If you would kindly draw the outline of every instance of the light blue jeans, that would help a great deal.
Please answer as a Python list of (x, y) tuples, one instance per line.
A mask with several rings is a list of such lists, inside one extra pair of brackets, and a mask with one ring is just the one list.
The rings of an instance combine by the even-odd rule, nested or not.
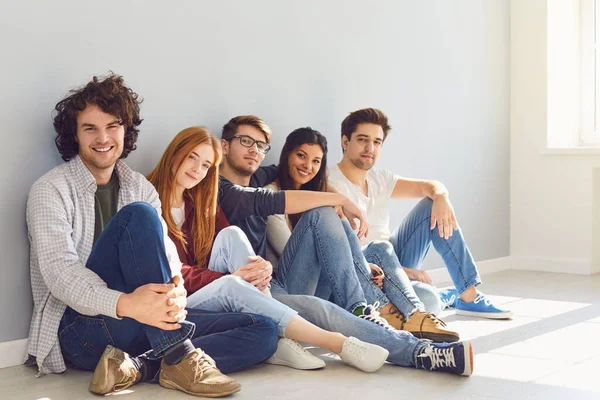
[[(243, 310), (271, 318), (277, 323), (280, 336), (282, 336), (289, 322), (297, 312), (308, 321), (326, 330), (356, 337), (364, 341), (382, 346), (390, 352), (387, 361), (400, 366), (415, 366), (417, 353), (427, 343), (407, 332), (387, 330), (371, 322), (359, 318), (335, 304), (317, 297), (308, 295), (292, 295), (287, 293), (277, 282), (273, 282), (271, 290), (273, 298), (267, 297), (250, 284), (235, 276), (226, 276), (215, 281), (188, 297), (188, 308), (202, 307), (204, 309), (219, 311), (239, 311)], [(215, 240), (209, 264), (210, 269), (225, 273), (233, 273), (239, 267), (248, 263), (247, 256), (255, 255), (246, 236), (238, 227), (230, 227), (221, 231)], [(338, 224), (340, 219), (333, 213)]]
[(470, 287), (479, 285), (481, 280), (473, 258), (467, 246), (460, 229), (453, 232), (452, 236), (447, 240), (440, 237), (437, 228), (430, 230), (430, 222), (433, 201), (426, 197), (418, 203), (409, 213), (398, 228), (392, 234), (390, 240), (396, 255), (402, 266), (415, 269), (420, 268), (432, 244), (443, 260), (445, 265), (458, 292), (460, 294)]
[(305, 212), (294, 229), (281, 255), (274, 280), (288, 294), (310, 295), (324, 299), (328, 299), (351, 313), (356, 307), (366, 305), (365, 295), (356, 272), (352, 252), (346, 234), (338, 216), (332, 207), (320, 207)]
[[(277, 324), (278, 335), (284, 337), (288, 325), (297, 312), (261, 292), (254, 286), (238, 276), (228, 275), (214, 281), (187, 297), (187, 308), (221, 312), (246, 312), (261, 315), (269, 318)], [(247, 237), (241, 229), (235, 226), (230, 226), (220, 231), (214, 242), (208, 268), (214, 271), (226, 273), (233, 273), (240, 267), (249, 263), (248, 257), (256, 255)]]
[[(367, 303), (371, 304), (377, 301), (382, 307), (390, 301), (406, 318), (416, 311), (429, 310), (420, 299), (415, 287), (411, 283), (407, 275), (401, 267), (390, 243), (384, 241), (374, 242), (362, 250), (356, 234), (352, 229), (347, 220), (342, 222), (352, 253), (354, 265), (361, 285), (365, 294)], [(384, 270), (383, 291), (371, 281), (372, 274), (368, 263), (376, 264)], [(435, 296), (422, 296), (428, 300), (433, 297), (439, 304), (439, 297), (435, 291)]]
[(302, 295), (290, 295), (275, 282), (272, 286), (271, 293), (275, 299), (297, 311), (301, 317), (325, 330), (341, 333), (346, 336), (353, 336), (363, 341), (381, 346), (389, 351), (388, 362), (401, 366), (410, 367), (416, 366), (416, 358), (421, 348), (426, 345), (427, 341), (420, 339), (405, 331), (393, 330), (386, 329), (376, 324), (357, 317), (333, 303), (314, 296)]

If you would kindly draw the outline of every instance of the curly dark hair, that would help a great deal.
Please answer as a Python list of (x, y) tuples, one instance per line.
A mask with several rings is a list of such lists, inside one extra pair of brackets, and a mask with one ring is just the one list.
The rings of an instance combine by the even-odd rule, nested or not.
[(79, 148), (76, 138), (77, 134), (77, 115), (89, 105), (96, 105), (104, 112), (117, 117), (121, 125), (125, 125), (124, 148), (120, 158), (126, 158), (131, 151), (135, 150), (139, 131), (138, 126), (144, 121), (139, 117), (141, 100), (138, 95), (125, 85), (123, 77), (112, 72), (103, 79), (96, 76), (84, 87), (70, 91), (68, 96), (55, 105), (56, 113), (53, 124), (57, 135), (55, 139), (55, 143), (64, 161), (68, 161), (78, 154)]

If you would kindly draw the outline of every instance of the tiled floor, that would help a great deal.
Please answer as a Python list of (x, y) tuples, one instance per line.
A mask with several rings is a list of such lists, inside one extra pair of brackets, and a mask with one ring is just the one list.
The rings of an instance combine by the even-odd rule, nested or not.
[[(313, 350), (327, 361), (327, 368), (320, 371), (299, 371), (277, 366), (262, 366), (234, 375), (243, 385), (242, 392), (234, 395), (232, 399), (345, 399), (403, 398), (426, 399), (529, 399), (533, 400), (570, 399), (600, 399), (600, 282), (600, 274), (592, 277), (532, 272), (508, 271), (486, 276), (482, 289), (500, 303), (506, 303), (516, 314), (512, 321), (495, 321), (463, 318), (450, 311), (443, 314), (450, 327), (460, 332), (463, 337), (472, 340), (476, 352), (474, 376), (465, 378), (386, 365), (376, 373), (366, 374), (346, 366), (337, 359), (317, 349)], [(71, 370), (61, 375), (36, 378), (34, 370), (20, 366), (0, 370), (0, 399), (76, 399), (99, 398), (86, 391), (90, 374)], [(162, 388), (158, 385), (140, 384), (129, 391), (118, 395), (117, 399), (191, 399), (187, 395)]]

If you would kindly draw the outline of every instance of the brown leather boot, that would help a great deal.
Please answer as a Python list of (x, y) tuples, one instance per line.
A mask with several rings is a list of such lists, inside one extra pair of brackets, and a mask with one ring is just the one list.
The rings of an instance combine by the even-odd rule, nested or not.
[(433, 314), (421, 311), (416, 311), (403, 323), (403, 329), (411, 333), (418, 338), (428, 339), (434, 342), (454, 342), (459, 341), (459, 337), (458, 333), (446, 329), (446, 323)]
[(197, 348), (182, 359), (178, 364), (172, 365), (168, 365), (163, 359), (161, 363), (161, 370), (159, 380), (160, 385), (166, 388), (179, 390), (192, 395), (203, 397), (222, 397), (240, 391), (241, 387), (240, 383), (233, 379), (221, 373), (217, 367), (213, 359), (201, 350)]

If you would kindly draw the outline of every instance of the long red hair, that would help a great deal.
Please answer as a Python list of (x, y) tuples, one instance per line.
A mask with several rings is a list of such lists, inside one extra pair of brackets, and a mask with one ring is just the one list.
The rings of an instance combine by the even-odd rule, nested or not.
[[(147, 178), (155, 187), (162, 202), (162, 215), (167, 225), (169, 231), (182, 245), (186, 250), (186, 242), (192, 240), (196, 259), (200, 267), (204, 265), (212, 247), (214, 237), (217, 203), (219, 171), (218, 167), (222, 158), (220, 141), (204, 127), (190, 127), (179, 132), (168, 146), (154, 170), (148, 174)], [(190, 156), (194, 149), (201, 144), (211, 144), (214, 151), (214, 160), (205, 177), (200, 183), (190, 189), (186, 189), (183, 194), (185, 200), (191, 200), (194, 205), (194, 222), (192, 226), (192, 237), (187, 239), (172, 218), (171, 211), (175, 189), (175, 176), (183, 161)]]

